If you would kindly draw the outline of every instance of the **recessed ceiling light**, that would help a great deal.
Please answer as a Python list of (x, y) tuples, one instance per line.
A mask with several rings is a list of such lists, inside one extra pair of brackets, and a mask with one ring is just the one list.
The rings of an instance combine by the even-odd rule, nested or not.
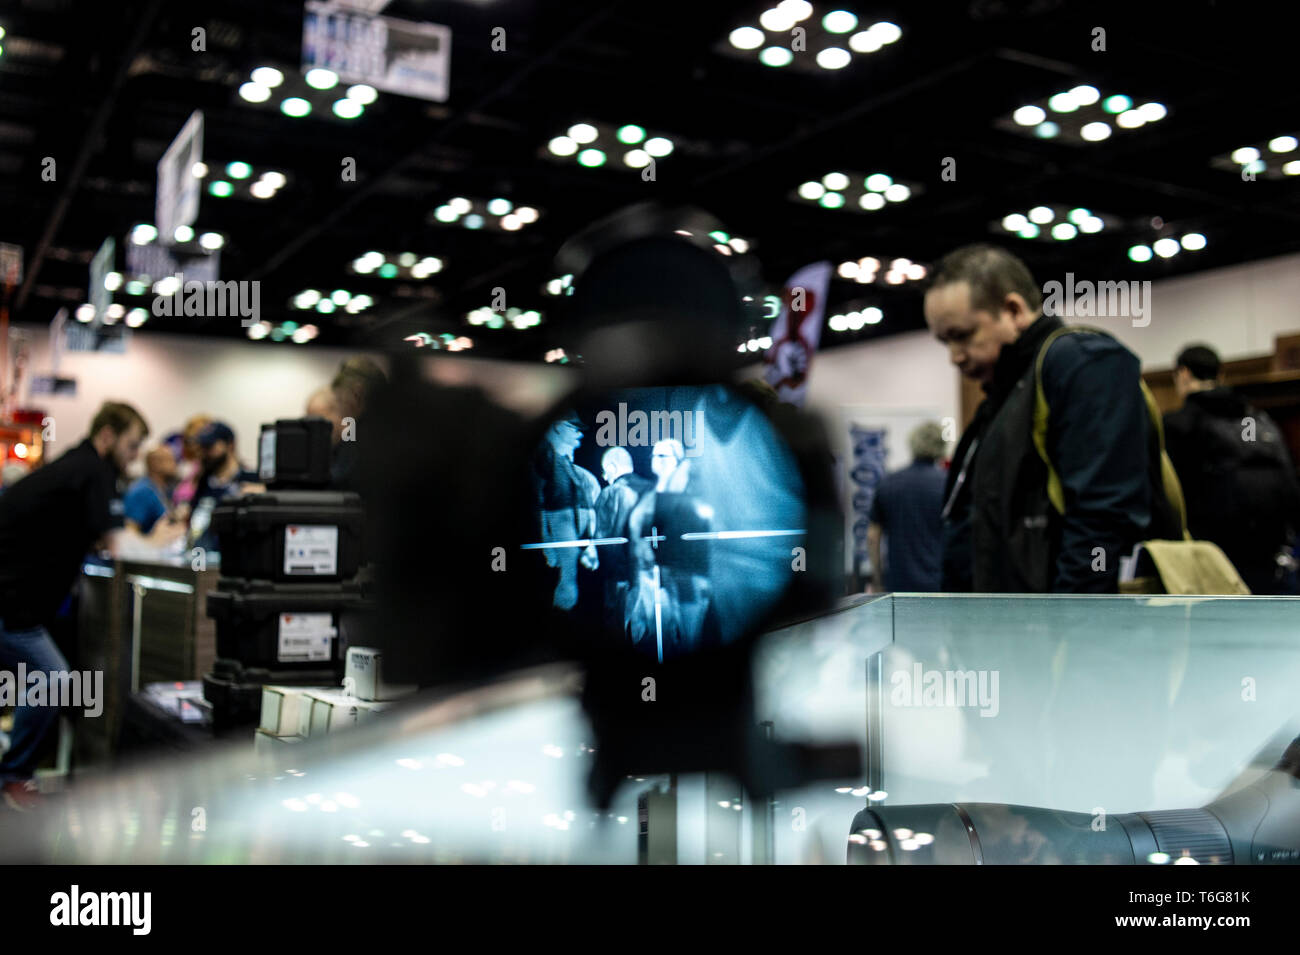
[(643, 148), (651, 157), (660, 158), (667, 156), (672, 153), (674, 146), (673, 142), (669, 139), (664, 137), (652, 137), (646, 141)]
[(880, 21), (873, 25), (867, 32), (871, 33), (884, 44), (891, 44), (901, 38), (902, 34), (902, 30), (894, 23), (887, 21)]
[(576, 141), (567, 136), (558, 136), (551, 139), (548, 145), (548, 150), (553, 154), (559, 156), (569, 156), (575, 154), (578, 149), (578, 145)]
[(847, 33), (855, 29), (858, 24), (858, 17), (847, 10), (837, 10), (827, 13), (822, 20), (822, 26), (827, 32), (837, 34)]
[(1079, 108), (1079, 103), (1069, 91), (1055, 94), (1049, 98), (1048, 103), (1049, 108), (1054, 112), (1063, 113), (1073, 112)]
[(576, 143), (583, 144), (587, 144), (595, 141), (598, 137), (598, 130), (590, 124), (584, 123), (579, 123), (572, 126), (568, 129), (568, 137)]
[(267, 101), (271, 95), (271, 89), (268, 87), (256, 82), (245, 82), (240, 86), (238, 91), (241, 98), (252, 103), (261, 103)]
[(1027, 105), (1017, 108), (1013, 114), (1013, 121), (1019, 125), (1026, 126), (1034, 126), (1044, 121), (1046, 117), (1046, 113), (1042, 108), (1035, 105)]
[(349, 87), (346, 93), (347, 98), (355, 101), (364, 106), (369, 105), (375, 102), (377, 98), (377, 91), (371, 86), (364, 84), (358, 84)]
[(1080, 134), (1085, 141), (1094, 142), (1098, 142), (1104, 140), (1110, 136), (1112, 131), (1110, 126), (1106, 122), (1097, 121), (1085, 124), (1081, 129)]
[(878, 51), (885, 44), (880, 36), (872, 31), (868, 30), (859, 32), (852, 35), (848, 42), (849, 48), (855, 52), (867, 54)]
[(1147, 122), (1155, 122), (1164, 118), (1167, 114), (1167, 109), (1163, 104), (1156, 102), (1148, 102), (1139, 107), (1138, 111)]
[(817, 54), (816, 61), (821, 68), (828, 70), (835, 70), (845, 68), (851, 61), (853, 56), (847, 51), (838, 47), (829, 47), (822, 50)]
[(729, 36), (729, 41), (735, 48), (743, 50), (753, 50), (761, 46), (765, 40), (765, 35), (762, 31), (752, 27), (746, 26), (733, 30)]
[(1087, 106), (1095, 104), (1100, 99), (1100, 93), (1095, 87), (1088, 85), (1079, 85), (1069, 91), (1071, 97), (1078, 106)]
[(1292, 151), (1296, 149), (1298, 144), (1297, 138), (1293, 136), (1280, 136), (1271, 140), (1268, 144), (1270, 151), (1277, 153), (1283, 153)]
[(280, 70), (272, 67), (260, 67), (253, 70), (250, 74), (252, 81), (269, 89), (277, 87), (283, 82), (284, 76)]
[(789, 65), (793, 59), (793, 54), (789, 49), (782, 47), (768, 47), (760, 53), (760, 61), (767, 66), (777, 68), (783, 67)]
[(797, 21), (791, 12), (782, 9), (778, 6), (765, 11), (759, 18), (760, 25), (767, 31), (775, 33), (785, 33), (792, 29)]
[(338, 84), (339, 76), (331, 70), (317, 67), (307, 71), (305, 75), (305, 80), (309, 86), (319, 90), (329, 90)]

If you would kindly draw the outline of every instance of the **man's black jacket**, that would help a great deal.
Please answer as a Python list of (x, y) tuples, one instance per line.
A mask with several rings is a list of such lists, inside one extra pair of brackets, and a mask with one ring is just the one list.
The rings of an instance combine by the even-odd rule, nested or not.
[(1097, 593), (1116, 592), (1119, 559), (1153, 531), (1153, 432), (1140, 385), (1140, 361), (1109, 334), (1072, 334), (1058, 337), (1044, 357), (1042, 381), (1050, 413), (1046, 448), (1063, 486), (1066, 513), (1058, 515), (1047, 498), (1047, 471), (1032, 441), (1035, 388), (1034, 362), (1048, 335), (1063, 326), (1058, 318), (1042, 316), (1001, 352), (984, 400), (957, 448), (945, 491), (945, 591)]

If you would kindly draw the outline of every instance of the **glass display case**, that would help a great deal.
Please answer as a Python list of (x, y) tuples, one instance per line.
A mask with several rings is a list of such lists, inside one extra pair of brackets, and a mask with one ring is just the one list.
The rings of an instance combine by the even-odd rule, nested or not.
[(858, 742), (866, 768), (861, 778), (819, 781), (768, 799), (752, 799), (726, 777), (710, 774), (629, 778), (605, 813), (591, 810), (586, 789), (594, 736), (579, 702), (583, 673), (567, 664), (534, 669), (466, 692), (421, 697), (352, 730), (256, 754), (242, 740), (203, 757), (148, 765), (79, 784), (32, 823), (0, 820), (0, 857), (9, 862), (238, 862), (844, 863), (854, 818), (865, 808), (918, 804), (1003, 803), (1100, 815), (1201, 807), (1239, 780), (1272, 766), (1300, 730), (1300, 600), (1291, 598), (1067, 597), (890, 595), (855, 598), (834, 612), (768, 633), (753, 658), (756, 714), (767, 734), (784, 741)]

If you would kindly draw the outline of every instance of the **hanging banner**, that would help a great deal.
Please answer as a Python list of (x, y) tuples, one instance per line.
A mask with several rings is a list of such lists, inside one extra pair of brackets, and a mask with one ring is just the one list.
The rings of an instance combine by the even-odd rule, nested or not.
[(174, 232), (180, 225), (193, 225), (197, 217), (202, 182), (193, 173), (194, 166), (202, 160), (203, 132), (203, 113), (195, 110), (158, 163), (155, 225), (158, 231), (158, 242), (164, 245), (175, 244)]
[(107, 287), (106, 280), (114, 265), (116, 244), (113, 238), (109, 237), (104, 240), (91, 262), (88, 292), (88, 300), (94, 309), (94, 321), (97, 325), (102, 321), (108, 308), (112, 301), (112, 291)]
[(305, 5), (302, 51), (302, 69), (325, 68), (336, 73), (344, 82), (365, 84), (391, 93), (440, 102), (448, 99), (451, 37), (451, 28), (433, 23), (409, 21), (374, 15), (329, 3), (308, 0)]
[(765, 379), (778, 393), (782, 401), (802, 407), (806, 397), (807, 381), (813, 356), (819, 344), (832, 268), (829, 260), (805, 266), (792, 275), (785, 285), (781, 299), (781, 311), (771, 329), (772, 345), (765, 355)]

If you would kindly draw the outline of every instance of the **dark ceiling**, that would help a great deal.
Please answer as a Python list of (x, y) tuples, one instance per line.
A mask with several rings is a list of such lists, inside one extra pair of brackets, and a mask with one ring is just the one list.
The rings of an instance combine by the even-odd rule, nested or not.
[[(289, 181), (272, 200), (203, 197), (195, 229), (223, 233), (221, 278), (261, 281), (263, 318), (316, 322), (319, 343), (390, 345), (418, 331), (469, 335), (476, 354), (535, 360), (567, 340), (563, 301), (543, 294), (560, 243), (585, 225), (623, 206), (646, 199), (703, 206), (749, 243), (765, 280), (775, 285), (810, 260), (904, 257), (927, 264), (958, 244), (990, 238), (990, 223), (1038, 204), (1087, 207), (1114, 220), (1103, 232), (1061, 242), (999, 239), (1024, 256), (1040, 279), (1066, 272), (1106, 279), (1157, 278), (1300, 250), (1300, 177), (1247, 180), (1210, 162), (1237, 147), (1300, 131), (1293, 34), (1266, 6), (1001, 0), (944, 3), (840, 4), (868, 24), (885, 19), (902, 27), (902, 39), (837, 71), (775, 69), (719, 51), (729, 33), (775, 4), (625, 0), (392, 0), (384, 15), (445, 24), (453, 30), (449, 99), (438, 103), (384, 93), (359, 119), (294, 118), (241, 100), (236, 91), (261, 64), (298, 69), (303, 4), (253, 0), (122, 2), (11, 0), (0, 13), (0, 241), (23, 245), (27, 278), (12, 296), (11, 317), (18, 322), (47, 323), (60, 306), (86, 302), (89, 258), (108, 235), (122, 247), (133, 224), (153, 222), (156, 162), (194, 109), (205, 113), (204, 159), (281, 170)], [(1164, 120), (1086, 146), (1024, 136), (994, 126), (1016, 108), (1083, 83), (1167, 106)], [(580, 121), (641, 124), (678, 142), (649, 183), (617, 162), (596, 170), (544, 157), (546, 142)], [(834, 171), (884, 172), (921, 187), (911, 199), (871, 214), (791, 201), (798, 184)], [(886, 316), (877, 326), (823, 336), (826, 347), (922, 327), (919, 289), (834, 281), (830, 310), (878, 304)], [(431, 211), (454, 196), (501, 197), (542, 210), (539, 222), (514, 232), (429, 224)], [(421, 282), (348, 274), (347, 263), (369, 250), (439, 256), (447, 267)], [(545, 321), (532, 329), (470, 327), (464, 317), (501, 287), (513, 306), (541, 310)], [(301, 313), (289, 301), (306, 288), (365, 292), (375, 304), (358, 315)], [(1207, 248), (1141, 264), (1128, 261), (1129, 246), (1189, 230), (1206, 235)], [(243, 336), (232, 318), (150, 318), (145, 331)], [(41, 179), (45, 156), (58, 162), (55, 182)], [(341, 163), (355, 158), (356, 182), (341, 181)], [(1095, 26), (1106, 29), (1106, 51), (1092, 50)], [(956, 160), (955, 181), (940, 178), (945, 156)], [(191, 50), (194, 28), (205, 29), (206, 51)], [(505, 29), (506, 50), (491, 49), (496, 27)], [(833, 6), (817, 2), (812, 24)], [(124, 306), (149, 305), (118, 292)]]

